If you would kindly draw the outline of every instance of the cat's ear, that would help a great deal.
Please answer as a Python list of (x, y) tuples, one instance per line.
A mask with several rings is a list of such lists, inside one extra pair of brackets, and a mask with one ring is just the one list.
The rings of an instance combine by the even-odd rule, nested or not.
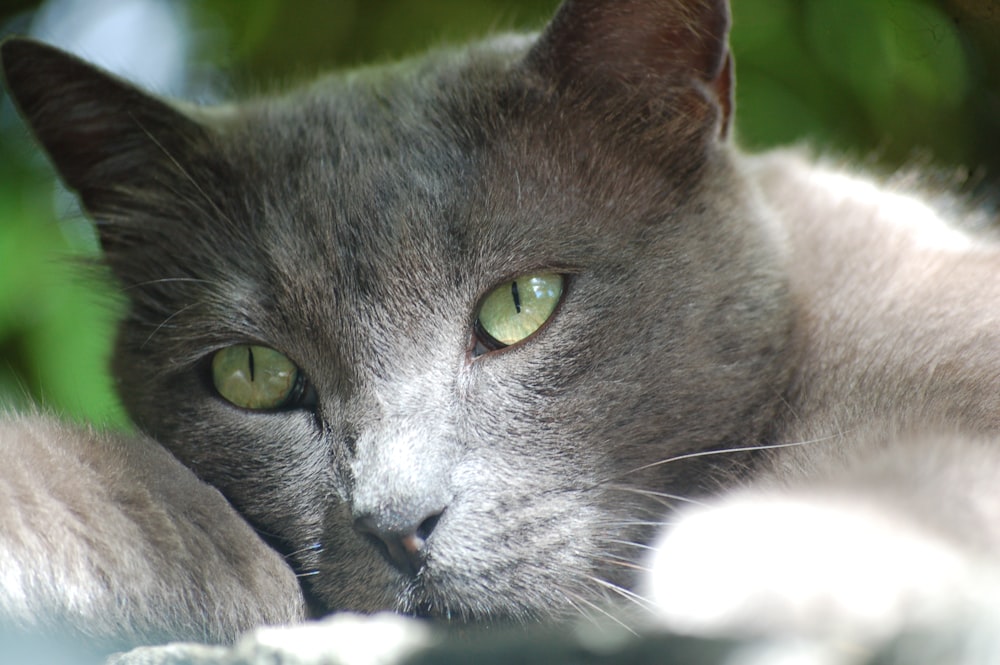
[(0, 60), (7, 89), (23, 117), (69, 187), (78, 192), (85, 208), (94, 215), (128, 206), (128, 199), (161, 181), (165, 171), (176, 171), (176, 157), (202, 134), (203, 128), (177, 109), (117, 77), (57, 48), (27, 38), (11, 38), (0, 44)]
[(727, 135), (732, 109), (733, 77), (732, 59), (728, 46), (729, 13), (727, 0), (565, 0), (528, 56), (527, 64), (561, 86), (584, 87), (594, 90), (645, 92), (652, 96), (661, 94), (690, 95), (692, 103), (684, 108), (695, 115), (714, 115), (697, 119), (718, 122), (721, 136)]

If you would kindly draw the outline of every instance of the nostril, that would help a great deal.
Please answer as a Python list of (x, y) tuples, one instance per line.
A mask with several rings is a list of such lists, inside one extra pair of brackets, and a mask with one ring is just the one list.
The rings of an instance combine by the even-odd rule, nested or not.
[(436, 527), (443, 513), (443, 510), (425, 519), (418, 527), (415, 532), (416, 536), (422, 542), (427, 540)]
[(355, 530), (366, 536), (392, 565), (405, 574), (415, 576), (424, 563), (426, 542), (438, 524), (443, 513), (441, 511), (409, 524), (401, 526), (398, 521), (382, 519), (372, 515), (364, 515), (355, 519), (354, 524)]

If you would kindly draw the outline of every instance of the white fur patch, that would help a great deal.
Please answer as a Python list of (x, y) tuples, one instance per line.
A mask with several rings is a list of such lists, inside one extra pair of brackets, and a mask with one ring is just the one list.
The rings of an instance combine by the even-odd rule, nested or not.
[(819, 187), (829, 192), (836, 198), (852, 200), (877, 209), (879, 218), (913, 241), (918, 247), (958, 252), (972, 249), (976, 244), (972, 236), (950, 225), (929, 205), (917, 198), (878, 187), (871, 181), (843, 173), (816, 168), (809, 173), (809, 178)]
[(786, 629), (816, 633), (878, 637), (887, 635), (908, 623), (930, 621), (951, 611), (969, 609), (981, 589), (996, 588), (996, 579), (975, 578), (969, 558), (940, 540), (864, 505), (830, 499), (789, 499), (774, 497), (741, 497), (715, 508), (691, 511), (667, 532), (654, 553), (648, 592), (667, 627), (685, 632), (716, 634), (725, 632), (748, 633)]

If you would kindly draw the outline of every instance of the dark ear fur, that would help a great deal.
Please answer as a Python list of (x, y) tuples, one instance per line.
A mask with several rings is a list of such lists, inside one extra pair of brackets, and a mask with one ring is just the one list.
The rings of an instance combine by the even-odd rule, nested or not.
[(176, 171), (171, 162), (174, 155), (185, 153), (184, 148), (200, 136), (203, 128), (178, 110), (116, 77), (54, 47), (27, 38), (11, 38), (0, 44), (0, 60), (7, 88), (12, 98), (68, 186), (79, 193), (86, 209), (97, 216), (126, 207), (131, 195), (158, 181), (165, 170)]
[(733, 66), (727, 42), (730, 19), (726, 0), (565, 0), (528, 58), (527, 64), (561, 86), (642, 90), (653, 96), (669, 92), (673, 95), (691, 95), (692, 104), (684, 105), (685, 110), (699, 116), (713, 111), (718, 114), (721, 136), (727, 135), (732, 108)]

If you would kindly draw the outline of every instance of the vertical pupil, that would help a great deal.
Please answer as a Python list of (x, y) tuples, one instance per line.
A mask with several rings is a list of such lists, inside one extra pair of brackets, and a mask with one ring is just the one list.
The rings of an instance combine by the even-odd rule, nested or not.
[(513, 281), (511, 284), (511, 291), (516, 313), (521, 314), (521, 304), (518, 289), (517, 281)]
[(255, 368), (254, 363), (254, 357), (253, 353), (252, 348), (248, 346), (247, 348), (248, 354), (248, 359), (249, 373), (251, 382), (254, 381)]

